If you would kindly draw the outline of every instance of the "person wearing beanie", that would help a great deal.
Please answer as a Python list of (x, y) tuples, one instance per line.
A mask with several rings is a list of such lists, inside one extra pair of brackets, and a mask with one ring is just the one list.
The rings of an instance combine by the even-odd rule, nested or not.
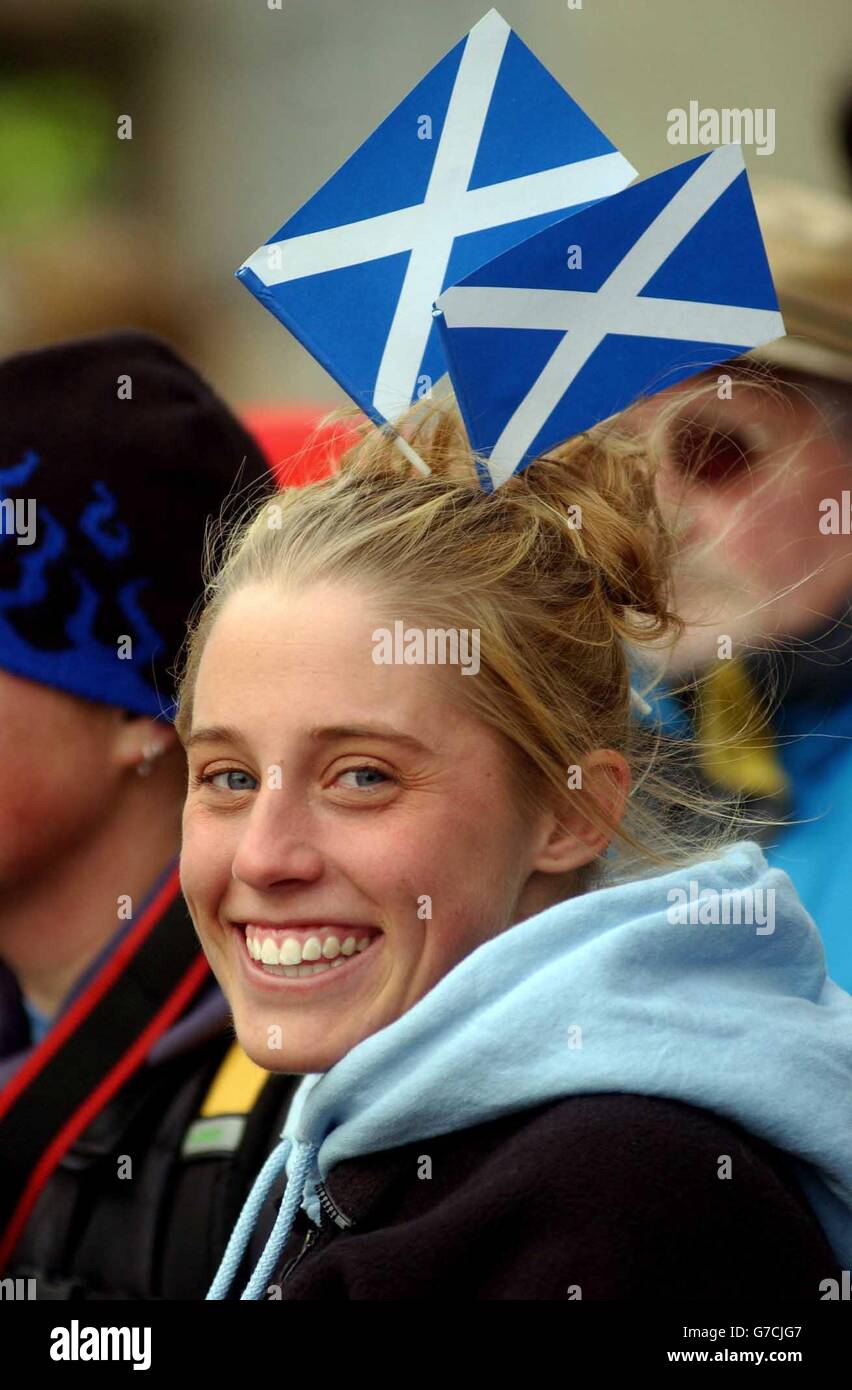
[[(215, 1196), (225, 1192), (263, 1074), (234, 1048), (227, 1006), (199, 949), (176, 875), (186, 764), (174, 730), (173, 671), (192, 606), (200, 596), (205, 530), (227, 502), (268, 487), (269, 472), (253, 439), (205, 382), (164, 341), (131, 331), (67, 342), (0, 361), (0, 749), (4, 770), (0, 815), (0, 1274), (34, 1280), (36, 1298), (201, 1297), (227, 1231), (230, 1207), (218, 1217)], [(222, 1123), (222, 1108), (243, 1113)]]

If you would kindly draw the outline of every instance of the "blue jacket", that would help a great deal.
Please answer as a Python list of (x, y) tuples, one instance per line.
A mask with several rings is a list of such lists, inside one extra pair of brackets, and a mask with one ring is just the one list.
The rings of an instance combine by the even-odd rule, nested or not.
[[(768, 863), (786, 871), (822, 936), (830, 976), (846, 990), (852, 991), (852, 869), (849, 862), (852, 843), (852, 606), (794, 652), (749, 655), (744, 665), (755, 690), (771, 690), (770, 674), (778, 681), (779, 702), (771, 721), (776, 744), (774, 754), (788, 778), (792, 794), (783, 812), (795, 824), (770, 829), (760, 839)], [(690, 737), (694, 731), (682, 704), (660, 689), (651, 698), (654, 720), (680, 737)]]

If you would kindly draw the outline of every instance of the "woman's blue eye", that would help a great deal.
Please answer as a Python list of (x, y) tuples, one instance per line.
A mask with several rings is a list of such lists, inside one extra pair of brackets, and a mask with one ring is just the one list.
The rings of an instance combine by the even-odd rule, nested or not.
[[(256, 786), (256, 780), (249, 774), (241, 770), (235, 769), (229, 769), (202, 777), (201, 781), (212, 785), (221, 786), (215, 779), (223, 776), (227, 778), (238, 777), (249, 779), (247, 780)], [(244, 786), (236, 786), (229, 784), (220, 789), (235, 791), (251, 790), (252, 788)]]
[[(386, 773), (375, 767), (367, 766), (347, 769), (340, 776), (345, 776), (351, 774), (359, 775), (366, 774), (378, 777), (385, 781), (391, 780)], [(380, 783), (373, 783), (373, 785), (380, 785)], [(366, 789), (362, 787), (358, 789)]]
[[(238, 769), (226, 769), (218, 772), (201, 776), (198, 780), (201, 784), (207, 784), (217, 787), (217, 789), (238, 792), (257, 789), (257, 780), (245, 771)], [(379, 768), (366, 766), (346, 769), (339, 777), (353, 775), (358, 779), (364, 778), (375, 779), (367, 782), (359, 781), (357, 786), (349, 789), (368, 790), (394, 780)], [(230, 779), (244, 779), (241, 784)], [(227, 779), (225, 783), (219, 782), (220, 777)]]

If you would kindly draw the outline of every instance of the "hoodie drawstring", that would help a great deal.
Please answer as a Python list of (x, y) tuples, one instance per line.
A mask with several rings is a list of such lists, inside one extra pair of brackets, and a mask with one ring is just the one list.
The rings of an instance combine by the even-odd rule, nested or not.
[(274, 1270), (289, 1237), (295, 1217), (301, 1205), (310, 1172), (318, 1151), (318, 1146), (294, 1140), (295, 1159), (275, 1223), (262, 1253), (247, 1285), (241, 1296), (241, 1300), (256, 1300), (260, 1299), (270, 1276)]
[[(243, 1256), (260, 1211), (274, 1183), (287, 1164), (294, 1141), (286, 1137), (280, 1141), (267, 1158), (253, 1185), (229, 1240), (218, 1269), (205, 1300), (225, 1300)], [(306, 1170), (318, 1151), (316, 1146), (295, 1141), (296, 1157), (293, 1169), (288, 1178), (278, 1215), (263, 1252), (241, 1298), (258, 1300), (263, 1285), (289, 1235), (295, 1215), (301, 1202), (306, 1179)]]

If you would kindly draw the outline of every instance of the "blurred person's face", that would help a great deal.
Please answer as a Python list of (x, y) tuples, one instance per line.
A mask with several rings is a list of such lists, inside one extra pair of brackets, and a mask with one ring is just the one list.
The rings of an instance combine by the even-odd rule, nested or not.
[(110, 735), (117, 719), (117, 711), (0, 670), (0, 763), (3, 769), (3, 786), (0, 798), (0, 886), (7, 897), (14, 890), (23, 889), (55, 868), (60, 859), (86, 840), (110, 808), (121, 773), (111, 756), (112, 742)]
[(207, 958), (231, 1005), (239, 1041), (254, 1061), (272, 1071), (323, 1072), (360, 1041), (397, 1019), (468, 953), (541, 905), (532, 900), (540, 882), (590, 859), (598, 846), (552, 847), (548, 818), (524, 816), (510, 784), (506, 751), (499, 735), (451, 702), (444, 672), (424, 666), (374, 664), (371, 634), (381, 623), (357, 591), (317, 586), (294, 594), (256, 585), (233, 594), (212, 626), (198, 668), (188, 749), (189, 781), (183, 828), (181, 883)]
[[(183, 796), (184, 772), (174, 729), (109, 705), (83, 699), (0, 669), (0, 764), (4, 772), (0, 800), (0, 955), (16, 972), (37, 965), (40, 971), (60, 973), (74, 963), (81, 950), (102, 940), (104, 918), (103, 876), (112, 864), (103, 842), (129, 798), (145, 797), (167, 828)], [(134, 770), (148, 741), (168, 754), (150, 785), (136, 778)], [(55, 930), (45, 930), (43, 914), (38, 931), (33, 931), (28, 909), (47, 892), (56, 895)], [(94, 895), (91, 916), (80, 915), (80, 883)], [(70, 931), (62, 908), (73, 908), (82, 930)], [(74, 903), (62, 902), (70, 882), (76, 895)]]
[[(852, 536), (824, 534), (820, 503), (831, 497), (841, 504), (843, 491), (852, 488), (852, 467), (848, 453), (849, 423), (830, 425), (839, 415), (839, 406), (828, 417), (798, 390), (779, 385), (780, 400), (735, 379), (730, 401), (708, 392), (699, 404), (686, 407), (669, 429), (660, 478), (660, 496), (677, 522), (684, 552), (676, 576), (676, 609), (693, 625), (677, 648), (670, 670), (698, 668), (718, 655), (718, 638), (729, 635), (735, 647), (763, 638), (805, 635), (823, 625), (852, 593)], [(687, 394), (691, 382), (664, 395)], [(644, 409), (660, 410), (661, 397)]]

